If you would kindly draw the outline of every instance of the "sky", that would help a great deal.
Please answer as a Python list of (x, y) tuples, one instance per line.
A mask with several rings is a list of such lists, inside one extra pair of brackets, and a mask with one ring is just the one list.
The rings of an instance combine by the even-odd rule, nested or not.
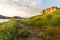
[(0, 14), (6, 16), (14, 16), (27, 17), (25, 18), (37, 15), (40, 15), (40, 11), (47, 8), (54, 6), (60, 7), (60, 0), (0, 0)]
[(42, 3), (42, 9), (44, 9), (54, 6), (60, 7), (60, 0), (43, 0)]

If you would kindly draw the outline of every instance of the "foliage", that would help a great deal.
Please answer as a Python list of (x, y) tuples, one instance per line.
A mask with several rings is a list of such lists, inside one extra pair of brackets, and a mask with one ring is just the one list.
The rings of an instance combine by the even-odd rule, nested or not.
[(24, 20), (20, 20), (19, 22), (25, 25), (30, 25), (31, 21), (31, 19), (22, 19)]
[(0, 26), (0, 40), (16, 40), (16, 35), (17, 23), (16, 19), (10, 19), (10, 21), (5, 23), (2, 23)]
[(40, 32), (39, 34), (38, 32), (38, 37), (40, 37), (44, 39), (45, 40), (60, 40), (59, 37), (60, 39), (60, 27), (56, 26), (58, 27), (53, 26), (49, 26), (45, 28), (43, 27), (41, 31)]
[(29, 36), (29, 32), (28, 31), (24, 31), (19, 34), (21, 37), (25, 37), (25, 38)]
[[(50, 14), (43, 14), (43, 15), (38, 15), (38, 16), (31, 17), (31, 19), (29, 21), (26, 21), (22, 23), (29, 23), (30, 26), (34, 26), (35, 27), (36, 26), (36, 27), (40, 27), (40, 29), (41, 30), (40, 33), (38, 33), (38, 36), (39, 36), (45, 40), (60, 40), (60, 8), (55, 11), (56, 12), (50, 13)], [(30, 22), (30, 23), (29, 22)]]

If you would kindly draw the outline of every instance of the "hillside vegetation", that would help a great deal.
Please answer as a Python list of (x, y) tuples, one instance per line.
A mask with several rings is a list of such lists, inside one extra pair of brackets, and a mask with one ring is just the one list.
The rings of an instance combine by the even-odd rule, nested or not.
[(45, 40), (60, 40), (60, 8), (57, 8), (57, 10), (55, 12), (47, 14), (40, 15), (33, 17), (30, 18), (30, 20), (26, 20), (25, 18), (25, 20), (21, 20), (20, 22), (26, 25), (34, 27), (39, 27), (40, 29), (40, 31), (37, 36), (44, 39)]
[(9, 22), (1, 23), (0, 26), (0, 40), (16, 40), (16, 36), (17, 26), (17, 20), (15, 19), (10, 19)]
[(10, 19), (8, 22), (0, 23), (0, 40), (60, 40), (60, 8), (56, 8), (58, 9), (52, 13), (39, 15), (25, 19), (16, 20), (15, 18)]

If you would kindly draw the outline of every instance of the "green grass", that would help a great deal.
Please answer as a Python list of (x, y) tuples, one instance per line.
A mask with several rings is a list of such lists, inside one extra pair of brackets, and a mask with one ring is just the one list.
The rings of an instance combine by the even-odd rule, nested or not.
[[(28, 23), (29, 23), (29, 26), (32, 26), (32, 27), (40, 27), (40, 30), (42, 30), (42, 31), (40, 31), (40, 33), (38, 33), (39, 34), (38, 36), (44, 39), (44, 40), (60, 40), (59, 38), (60, 38), (60, 8), (57, 9), (56, 11), (50, 14), (43, 14), (43, 15), (40, 15), (40, 16), (38, 15), (38, 16), (31, 17), (31, 20), (29, 20), (29, 22), (28, 21), (26, 21), (22, 23), (27, 23), (26, 25), (28, 25)], [(42, 34), (40, 34), (42, 32)], [(30, 23), (29, 22), (30, 22)]]
[(20, 33), (20, 35), (19, 33), (20, 37), (24, 37), (24, 38), (28, 37), (30, 33), (28, 31), (24, 31)]
[(16, 33), (17, 27), (17, 23), (16, 19), (10, 19), (10, 21), (6, 23), (2, 23), (0, 26), (0, 40), (16, 40)]

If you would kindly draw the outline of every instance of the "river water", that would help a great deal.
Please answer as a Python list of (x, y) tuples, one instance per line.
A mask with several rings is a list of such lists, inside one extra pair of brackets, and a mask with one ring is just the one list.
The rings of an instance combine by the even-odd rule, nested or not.
[(8, 22), (10, 20), (8, 19), (0, 19), (0, 23), (4, 22)]

